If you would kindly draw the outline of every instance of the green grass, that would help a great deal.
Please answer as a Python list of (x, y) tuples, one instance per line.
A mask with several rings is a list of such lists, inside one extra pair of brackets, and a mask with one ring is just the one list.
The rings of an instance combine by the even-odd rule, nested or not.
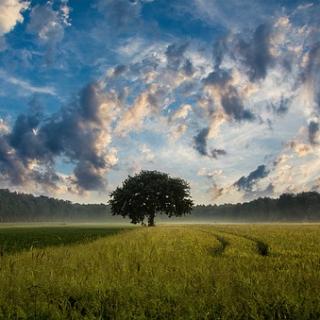
[(320, 225), (226, 225), (206, 226), (196, 225), (194, 226), (161, 226), (154, 228), (136, 228), (84, 243), (16, 252), (0, 257), (0, 319), (300, 319), (320, 319)]
[(36, 248), (43, 248), (49, 246), (57, 246), (74, 244), (92, 241), (99, 238), (115, 234), (125, 229), (122, 227), (89, 227), (85, 226), (81, 227), (69, 226), (36, 227), (12, 227), (0, 228), (0, 256), (11, 253), (24, 250), (30, 250)]

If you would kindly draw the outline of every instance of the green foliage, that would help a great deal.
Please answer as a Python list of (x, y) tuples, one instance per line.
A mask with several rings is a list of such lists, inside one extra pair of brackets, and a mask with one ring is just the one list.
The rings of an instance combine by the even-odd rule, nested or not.
[(131, 219), (132, 223), (142, 223), (147, 216), (148, 218), (148, 225), (154, 225), (154, 218), (157, 213), (167, 214), (169, 217), (176, 216), (181, 216), (190, 213), (192, 209), (193, 203), (190, 197), (190, 188), (187, 182), (179, 178), (173, 178), (164, 173), (153, 171), (142, 171), (134, 176), (130, 176), (124, 181), (122, 186), (117, 188), (111, 193), (110, 198), (111, 212), (115, 215), (127, 216)]
[(230, 221), (234, 222), (238, 221), (247, 222), (267, 222), (271, 221), (276, 222), (285, 222), (320, 221), (320, 194), (316, 192), (304, 192), (296, 194), (282, 194), (278, 199), (266, 198), (259, 198), (249, 202), (234, 204), (212, 205), (204, 206), (202, 205), (194, 206), (192, 214), (193, 219), (217, 220), (226, 222)]
[[(183, 219), (232, 222), (275, 222), (288, 221), (292, 222), (311, 221), (320, 221), (320, 194), (316, 192), (304, 192), (297, 194), (283, 194), (278, 199), (264, 198), (260, 198), (246, 203), (215, 205), (198, 205), (192, 208), (192, 215)], [(0, 222), (24, 222), (47, 221), (115, 221), (120, 222), (122, 218), (112, 216), (110, 206), (102, 204), (79, 204), (68, 201), (54, 199), (42, 196), (38, 197), (31, 195), (18, 193), (0, 189)], [(131, 210), (134, 214), (134, 219), (138, 224), (144, 218), (147, 210), (147, 202), (140, 184), (131, 183), (130, 188), (135, 191), (136, 196), (131, 196), (130, 201), (123, 206), (116, 205), (124, 202), (120, 199), (114, 202), (114, 206), (117, 212), (122, 216), (126, 208), (131, 209), (129, 203), (133, 207), (141, 205), (140, 210)], [(191, 203), (186, 204), (184, 209), (182, 201), (182, 208), (169, 206), (169, 204), (166, 209), (169, 216), (175, 216), (180, 214), (183, 210), (187, 213)], [(189, 196), (188, 186), (183, 180), (178, 179), (176, 189), (179, 191), (179, 181), (185, 185), (185, 190)], [(173, 196), (180, 197), (179, 192), (175, 191), (171, 193), (161, 193), (164, 195)], [(175, 200), (162, 197), (162, 201), (166, 201), (171, 204)], [(120, 195), (121, 191), (114, 190), (114, 195)], [(166, 188), (162, 188), (163, 192), (167, 192)], [(122, 191), (122, 195), (125, 200), (125, 195)], [(154, 187), (160, 187), (154, 183)]]
[(19, 222), (42, 221), (61, 221), (82, 220), (87, 221), (102, 220), (111, 215), (110, 212), (109, 207), (103, 204), (79, 204), (68, 201), (51, 198), (43, 196), (36, 197), (29, 194), (21, 194), (4, 189), (0, 190), (0, 222)]
[[(148, 228), (137, 228), (91, 242), (77, 245), (30, 250), (0, 257), (0, 319), (176, 319), (280, 319), (320, 319), (320, 271), (319, 266), (320, 254), (318, 246), (320, 238), (320, 225), (228, 225), (198, 226), (161, 226), (152, 230)], [(268, 245), (268, 254), (264, 255), (259, 248), (258, 242)]]

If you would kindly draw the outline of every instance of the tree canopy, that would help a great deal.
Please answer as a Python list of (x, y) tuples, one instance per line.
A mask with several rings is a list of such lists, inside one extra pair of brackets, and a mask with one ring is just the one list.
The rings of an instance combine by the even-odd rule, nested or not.
[[(316, 192), (303, 192), (298, 194), (283, 194), (278, 198), (259, 198), (249, 202), (233, 204), (209, 205), (197, 205), (192, 208), (192, 217), (185, 218), (199, 221), (244, 222), (320, 222), (320, 194)], [(21, 222), (44, 221), (106, 221), (110, 219), (116, 219), (116, 217), (111, 217), (111, 206), (103, 204), (83, 204), (73, 203), (69, 201), (55, 199), (43, 196), (34, 196), (30, 194), (26, 194), (11, 192), (5, 189), (0, 189), (0, 222)]]
[(105, 220), (107, 216), (111, 217), (109, 206), (102, 204), (79, 204), (64, 200), (60, 200), (43, 196), (36, 197), (30, 194), (27, 194), (12, 192), (6, 189), (0, 189), (0, 222), (21, 222), (44, 221), (88, 221)]
[(158, 213), (168, 215), (169, 217), (176, 216), (180, 216), (191, 213), (193, 202), (190, 195), (190, 186), (186, 181), (180, 178), (171, 178), (168, 174), (156, 171), (143, 171), (133, 176), (129, 176), (123, 183), (121, 187), (118, 187), (111, 193), (109, 203), (111, 206), (111, 212), (115, 215), (120, 215), (124, 217), (128, 216), (133, 224), (144, 223), (145, 218), (147, 218), (149, 226), (153, 226), (155, 217)]

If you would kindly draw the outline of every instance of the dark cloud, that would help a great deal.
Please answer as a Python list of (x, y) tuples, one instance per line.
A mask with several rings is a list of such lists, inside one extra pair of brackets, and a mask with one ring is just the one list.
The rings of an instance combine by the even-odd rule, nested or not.
[(320, 42), (316, 42), (312, 47), (308, 55), (308, 58), (306, 67), (302, 74), (302, 81), (306, 83), (308, 85), (310, 85), (310, 89), (312, 90), (313, 97), (317, 110), (318, 114), (320, 111), (320, 79), (319, 75), (320, 65)]
[(254, 186), (257, 181), (261, 179), (266, 177), (269, 173), (269, 171), (266, 167), (265, 165), (260, 165), (253, 171), (247, 176), (242, 176), (239, 180), (234, 183), (234, 185), (239, 191), (242, 190), (246, 192), (252, 192)]
[(168, 46), (165, 53), (166, 55), (168, 68), (175, 71), (181, 70), (188, 76), (192, 76), (194, 72), (194, 68), (191, 61), (188, 59), (186, 59), (184, 55), (188, 46), (188, 43), (179, 44), (175, 43)]
[(272, 104), (271, 106), (274, 113), (278, 115), (283, 115), (287, 113), (288, 111), (288, 106), (291, 99), (282, 97), (278, 103), (276, 104)]
[(47, 166), (45, 171), (39, 171), (35, 170), (31, 171), (28, 177), (29, 178), (30, 176), (31, 180), (32, 180), (41, 185), (44, 186), (50, 187), (51, 189), (55, 189), (57, 185), (61, 180), (59, 176), (56, 173), (53, 167)]
[(221, 38), (215, 42), (213, 49), (213, 56), (215, 69), (219, 69), (222, 62), (223, 58), (225, 54), (228, 49), (226, 43), (226, 38)]
[(310, 144), (314, 145), (317, 144), (316, 139), (317, 136), (320, 128), (319, 127), (319, 123), (315, 122), (316, 121), (311, 121), (308, 126), (308, 136)]
[(18, 157), (25, 163), (30, 159), (37, 158), (37, 159), (47, 157), (49, 156), (45, 154), (46, 148), (43, 148), (43, 142), (41, 138), (35, 134), (40, 122), (39, 116), (35, 115), (19, 115), (15, 122), (11, 133), (7, 136), (8, 142), (15, 151)]
[(309, 52), (308, 57), (307, 64), (303, 74), (303, 80), (307, 81), (311, 79), (309, 78), (312, 77), (314, 73), (319, 71), (320, 63), (320, 42), (318, 42), (314, 44), (313, 45)]
[(187, 76), (191, 76), (193, 75), (195, 71), (192, 63), (189, 59), (186, 59), (186, 60), (182, 68), (182, 69)]
[(207, 127), (208, 128), (204, 128), (201, 130), (199, 132), (194, 138), (195, 149), (199, 152), (200, 155), (206, 156), (207, 154), (207, 137), (209, 132), (209, 128)]
[(203, 83), (206, 85), (212, 85), (221, 87), (225, 87), (232, 78), (230, 72), (223, 69), (216, 69), (218, 70), (211, 72), (204, 80), (203, 78)]
[(2, 176), (7, 180), (16, 185), (23, 183), (25, 174), (25, 168), (23, 164), (16, 158), (14, 151), (10, 146), (6, 138), (7, 137), (0, 137), (0, 171)]
[(226, 113), (227, 114), (237, 121), (241, 121), (245, 120), (250, 121), (254, 120), (255, 118), (254, 114), (250, 111), (245, 109), (243, 105), (242, 101), (237, 92), (233, 87), (230, 87), (228, 93), (222, 96), (221, 102), (224, 109)]
[(255, 82), (266, 77), (268, 68), (273, 64), (273, 58), (270, 52), (270, 28), (267, 24), (262, 24), (256, 28), (251, 42), (247, 42), (240, 39), (238, 47), (240, 55), (243, 57), (243, 61), (248, 69), (248, 73), (251, 81)]
[(216, 159), (220, 156), (223, 156), (227, 154), (227, 152), (225, 150), (221, 149), (212, 149), (211, 152), (211, 156), (215, 159)]
[(216, 159), (220, 156), (226, 155), (227, 153), (225, 150), (221, 149), (212, 149), (209, 153), (208, 151), (207, 144), (207, 140), (209, 132), (209, 128), (208, 127), (200, 130), (196, 136), (194, 138), (194, 145), (195, 149), (199, 152), (200, 155), (211, 157), (215, 159)]
[(245, 120), (250, 121), (254, 120), (255, 118), (254, 114), (250, 111), (245, 109), (242, 101), (235, 87), (230, 84), (232, 77), (230, 71), (228, 70), (218, 68), (218, 69), (212, 72), (204, 79), (202, 81), (205, 86), (214, 86), (220, 89), (221, 95), (221, 103), (224, 110), (226, 114), (230, 116), (233, 120), (237, 121), (241, 121)]
[(117, 65), (114, 69), (113, 74), (111, 74), (115, 77), (119, 76), (124, 73), (127, 69), (128, 68), (124, 65)]
[[(41, 184), (54, 185), (59, 181), (59, 177), (53, 170), (56, 157), (62, 156), (75, 165), (73, 181), (80, 190), (95, 190), (104, 188), (104, 173), (111, 166), (107, 159), (108, 152), (105, 148), (109, 144), (110, 140), (108, 129), (109, 120), (105, 114), (109, 110), (100, 111), (105, 98), (101, 92), (98, 84), (92, 83), (82, 89), (75, 103), (70, 106), (64, 108), (59, 112), (48, 119), (43, 119), (40, 114), (22, 115), (18, 116), (10, 133), (0, 137), (0, 166), (2, 175), (13, 184), (18, 185), (29, 179)], [(30, 166), (34, 160), (42, 169), (35, 169)]]
[(85, 160), (79, 162), (75, 168), (74, 172), (76, 179), (76, 181), (77, 185), (81, 187), (81, 189), (88, 190), (103, 190), (105, 186), (105, 184), (104, 177), (99, 174), (99, 171), (96, 170), (96, 165), (93, 163), (89, 161)]

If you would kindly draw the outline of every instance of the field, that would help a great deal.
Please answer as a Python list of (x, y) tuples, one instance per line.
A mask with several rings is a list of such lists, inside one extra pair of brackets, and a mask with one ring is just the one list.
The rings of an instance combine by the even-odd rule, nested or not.
[(28, 249), (31, 250), (37, 248), (43, 248), (49, 246), (56, 246), (81, 243), (84, 242), (88, 242), (96, 239), (117, 233), (125, 228), (115, 227), (99, 227), (95, 226), (89, 227), (87, 226), (83, 227), (69, 226), (67, 225), (63, 227), (59, 226), (41, 226), (41, 224), (36, 227), (27, 227), (23, 225), (19, 227), (14, 227), (0, 228), (0, 255), (11, 253)]
[(320, 225), (269, 225), (164, 225), (153, 228), (77, 227), (0, 228), (0, 319), (300, 319), (320, 319)]

